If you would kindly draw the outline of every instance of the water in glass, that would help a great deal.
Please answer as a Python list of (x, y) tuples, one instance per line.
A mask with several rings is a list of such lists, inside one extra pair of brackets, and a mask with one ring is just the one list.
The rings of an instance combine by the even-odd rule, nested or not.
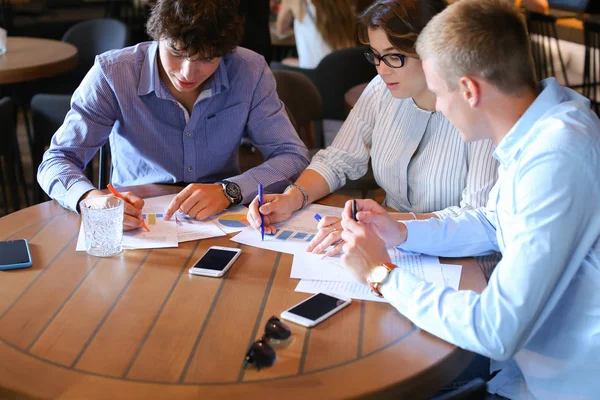
[(80, 208), (83, 220), (83, 227), (85, 235), (87, 253), (94, 256), (107, 257), (115, 255), (121, 252), (121, 242), (123, 234), (123, 223), (124, 205), (123, 200), (110, 196), (104, 197), (96, 197), (86, 199), (80, 202)]

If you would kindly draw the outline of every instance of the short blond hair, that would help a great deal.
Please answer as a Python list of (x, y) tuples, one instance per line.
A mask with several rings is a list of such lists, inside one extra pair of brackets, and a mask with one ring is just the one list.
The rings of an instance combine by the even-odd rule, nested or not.
[(513, 6), (501, 0), (461, 0), (454, 3), (432, 19), (419, 36), (417, 43), (417, 52), (422, 59), (431, 58), (435, 60), (439, 72), (450, 90), (455, 90), (462, 76), (479, 76), (495, 86), (504, 93), (510, 95), (518, 95), (529, 89), (535, 89), (536, 81), (529, 39), (523, 15)]

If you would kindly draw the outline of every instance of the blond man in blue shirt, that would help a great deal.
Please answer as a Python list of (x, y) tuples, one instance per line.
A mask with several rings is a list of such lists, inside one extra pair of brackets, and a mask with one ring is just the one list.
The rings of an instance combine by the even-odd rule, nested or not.
[[(501, 398), (520, 399), (595, 399), (600, 391), (600, 195), (600, 120), (590, 109), (589, 101), (574, 91), (560, 86), (553, 78), (535, 83), (527, 33), (521, 16), (516, 9), (496, 0), (460, 0), (434, 18), (418, 38), (417, 50), (422, 59), (429, 89), (437, 95), (436, 107), (448, 117), (467, 141), (491, 139), (497, 146), (494, 156), (499, 160), (499, 178), (486, 207), (439, 220), (395, 222), (377, 204), (368, 200), (359, 201), (358, 223), (351, 219), (349, 204), (343, 214), (344, 264), (361, 281), (367, 283), (418, 326), (449, 342), (492, 359), (491, 370), (497, 373), (488, 384), (488, 391)], [(449, 257), (481, 255), (500, 250), (504, 257), (491, 276), (487, 287), (481, 294), (436, 286), (390, 264), (385, 244), (416, 252)]]

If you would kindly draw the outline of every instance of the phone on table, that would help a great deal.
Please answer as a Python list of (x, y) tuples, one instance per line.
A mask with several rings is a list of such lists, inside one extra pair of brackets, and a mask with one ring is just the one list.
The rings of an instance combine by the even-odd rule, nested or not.
[(19, 240), (5, 241), (0, 241), (0, 270), (7, 270), (31, 267), (32, 261), (27, 239), (17, 239)]
[(352, 299), (324, 293), (317, 293), (280, 314), (282, 318), (291, 322), (307, 327), (312, 327), (323, 321), (350, 304)]
[(242, 251), (240, 248), (236, 248), (217, 246), (211, 246), (203, 256), (198, 260), (194, 266), (189, 269), (189, 274), (216, 277), (222, 277), (237, 259)]

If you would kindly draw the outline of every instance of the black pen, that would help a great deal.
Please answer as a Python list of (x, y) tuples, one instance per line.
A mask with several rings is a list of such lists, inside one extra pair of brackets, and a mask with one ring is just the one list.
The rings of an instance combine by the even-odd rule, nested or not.
[(357, 210), (357, 203), (355, 199), (352, 200), (352, 204), (351, 215), (353, 220), (356, 221), (357, 221), (357, 216), (356, 218)]

